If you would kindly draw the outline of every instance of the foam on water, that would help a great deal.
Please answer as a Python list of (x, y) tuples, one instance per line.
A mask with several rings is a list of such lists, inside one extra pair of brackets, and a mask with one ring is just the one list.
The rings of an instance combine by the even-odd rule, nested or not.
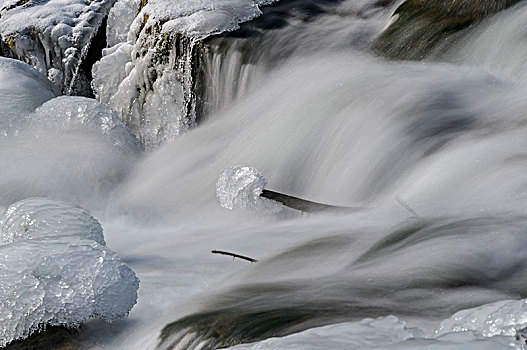
[(4, 346), (11, 341), (25, 337), (48, 326), (64, 325), (70, 327), (76, 327), (90, 318), (97, 317), (110, 322), (125, 317), (136, 303), (137, 291), (139, 282), (133, 271), (112, 251), (105, 246), (100, 224), (85, 210), (65, 203), (43, 198), (35, 198), (22, 201), (11, 205), (1, 218), (0, 273), (0, 346)]
[[(404, 320), (418, 318), (413, 323), (438, 322), (461, 309), (525, 295), (524, 211), (525, 205), (525, 88), (522, 81), (484, 69), (445, 63), (387, 62), (377, 57), (339, 50), (293, 56), (253, 82), (252, 91), (210, 118), (197, 128), (150, 154), (129, 176), (109, 203), (113, 213), (151, 217), (179, 224), (146, 248), (168, 259), (174, 251), (187, 252), (173, 238), (185, 238), (211, 275), (201, 272), (205, 281), (221, 289), (193, 307), (184, 308), (202, 328), (216, 330), (215, 325), (234, 322), (232, 314), (243, 320), (233, 328), (246, 326), (256, 315), (291, 310), (318, 315), (324, 310), (321, 323), (393, 314)], [(251, 164), (267, 177), (269, 189), (328, 204), (363, 207), (364, 211), (339, 217), (323, 214), (315, 218), (301, 217), (283, 223), (276, 216), (263, 223), (243, 214), (230, 221), (231, 213), (220, 209), (215, 195), (218, 174), (233, 164)], [(495, 349), (508, 347), (513, 338), (484, 338), (475, 332), (396, 343), (393, 348), (468, 346)], [(223, 272), (230, 277), (218, 283), (215, 261), (203, 256), (205, 249), (223, 248), (260, 259), (244, 270), (228, 265)], [(315, 326), (317, 322), (292, 326), (283, 332)], [(182, 317), (181, 307), (175, 306), (173, 322)]]
[(142, 152), (142, 146), (111, 110), (92, 99), (77, 97), (62, 96), (50, 100), (42, 105), (33, 113), (9, 119), (9, 123), (2, 123), (2, 133), (7, 136), (0, 138), (0, 157), (6, 165), (0, 175), (0, 205), (6, 206), (14, 201), (33, 196), (47, 196), (70, 201), (89, 208), (96, 207), (98, 200), (108, 195), (111, 188), (122, 179)]

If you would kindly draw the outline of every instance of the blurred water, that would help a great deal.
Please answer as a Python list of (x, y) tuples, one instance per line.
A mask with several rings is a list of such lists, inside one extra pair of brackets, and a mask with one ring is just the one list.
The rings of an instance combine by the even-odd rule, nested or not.
[[(456, 343), (451, 339), (422, 339), (456, 311), (500, 300), (526, 298), (526, 239), (527, 171), (527, 132), (524, 36), (520, 35), (526, 12), (523, 3), (474, 27), (461, 42), (436, 62), (390, 62), (367, 53), (368, 44), (388, 23), (392, 8), (378, 6), (376, 1), (346, 1), (340, 4), (321, 4), (322, 13), (306, 21), (292, 15), (284, 27), (271, 29), (255, 42), (249, 37), (215, 39), (229, 48), (223, 56), (211, 52), (209, 78), (218, 83), (207, 90), (210, 112), (201, 125), (143, 157), (122, 158), (117, 148), (98, 136), (77, 149), (78, 139), (62, 136), (26, 152), (31, 143), (12, 138), (2, 139), (10, 166), (36, 174), (47, 174), (48, 164), (58, 164), (55, 147), (68, 150), (68, 158), (79, 159), (106, 154), (105, 161), (91, 163), (94, 175), (87, 178), (72, 174), (84, 174), (81, 164), (73, 162), (46, 176), (71, 185), (59, 188), (42, 184), (47, 196), (78, 198), (76, 183), (87, 192), (88, 203), (104, 226), (107, 243), (131, 265), (141, 280), (138, 303), (128, 320), (109, 326), (96, 321), (86, 324), (79, 336), (94, 348), (129, 349), (155, 348), (164, 325), (182, 319), (161, 347), (175, 346), (178, 331), (186, 331), (185, 315), (194, 314), (201, 327), (231, 335), (242, 328), (246, 341), (290, 333), (322, 325), (393, 315), (422, 330), (411, 336), (434, 349)], [(239, 164), (255, 167), (266, 177), (268, 189), (331, 205), (360, 208), (347, 211), (287, 216), (222, 209), (216, 198), (216, 180), (226, 168)], [(212, 249), (224, 249), (260, 260), (254, 264), (209, 254)], [(465, 349), (485, 343), (482, 334), (456, 340)], [(284, 322), (258, 334), (275, 312)], [(4, 194), (13, 188), (4, 172), (0, 174), (0, 188)], [(108, 180), (97, 195), (86, 185)], [(206, 334), (197, 334), (217, 345), (230, 344)], [(411, 348), (416, 344), (401, 342), (392, 348)], [(383, 325), (397, 329), (401, 324), (387, 320)], [(117, 176), (108, 176), (107, 169), (122, 169)], [(227, 76), (243, 81), (236, 88)], [(42, 162), (23, 159), (31, 153)], [(24, 186), (24, 195), (35, 194)]]

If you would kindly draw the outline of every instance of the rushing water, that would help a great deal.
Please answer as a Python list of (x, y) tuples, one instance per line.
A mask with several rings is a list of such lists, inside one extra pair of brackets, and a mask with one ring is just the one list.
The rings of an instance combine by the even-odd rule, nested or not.
[[(156, 150), (145, 153), (122, 133), (110, 139), (86, 123), (75, 125), (39, 120), (49, 102), (20, 124), (12, 118), (29, 113), (11, 102), (0, 150), (4, 170), (0, 174), (0, 206), (30, 196), (45, 196), (82, 205), (101, 221), (107, 243), (135, 271), (140, 280), (138, 302), (128, 319), (110, 324), (95, 320), (84, 324), (77, 336), (91, 349), (144, 349), (177, 347), (185, 350), (207, 343), (211, 348), (305, 331), (280, 339), (273, 339), (239, 349), (349, 349), (352, 345), (359, 349), (522, 349), (521, 330), (527, 326), (522, 302), (506, 304), (505, 300), (527, 298), (527, 161), (527, 85), (525, 64), (527, 7), (522, 3), (471, 28), (457, 43), (437, 59), (421, 62), (389, 61), (368, 53), (369, 44), (388, 25), (393, 8), (379, 6), (377, 1), (343, 1), (313, 1), (319, 10), (311, 17), (292, 11), (283, 22), (251, 24), (241, 28), (248, 33), (207, 39), (210, 45), (204, 65), (208, 114), (198, 126)], [(267, 189), (343, 208), (308, 214), (293, 210), (224, 209), (216, 197), (216, 183), (224, 170), (237, 164), (257, 168), (267, 181)], [(31, 100), (35, 107), (54, 96), (50, 88), (38, 79), (21, 85), (4, 78), (0, 83), (0, 101), (11, 101), (14, 85), (20, 100)], [(216, 248), (259, 259), (255, 264), (209, 253)], [(76, 110), (87, 101), (74, 99), (52, 109), (66, 115), (67, 103)], [(481, 309), (446, 320), (457, 311), (496, 302)], [(5, 64), (3, 75), (14, 74), (15, 68)], [(38, 139), (29, 139), (33, 129), (38, 129)], [(25, 78), (31, 73), (16, 71)]]

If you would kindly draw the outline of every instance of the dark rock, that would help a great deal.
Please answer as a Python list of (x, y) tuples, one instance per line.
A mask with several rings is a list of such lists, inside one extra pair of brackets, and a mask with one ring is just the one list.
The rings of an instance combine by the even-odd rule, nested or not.
[(394, 23), (387, 28), (372, 45), (372, 50), (376, 53), (394, 59), (405, 59), (418, 60), (432, 56), (453, 44), (462, 34), (464, 30), (475, 23), (516, 3), (521, 0), (408, 0), (397, 8), (394, 14), (398, 16)]
[(14, 341), (5, 348), (7, 350), (73, 350), (81, 349), (80, 342), (75, 338), (77, 331), (74, 329), (69, 329), (65, 327), (48, 327), (45, 331), (31, 335), (28, 339)]

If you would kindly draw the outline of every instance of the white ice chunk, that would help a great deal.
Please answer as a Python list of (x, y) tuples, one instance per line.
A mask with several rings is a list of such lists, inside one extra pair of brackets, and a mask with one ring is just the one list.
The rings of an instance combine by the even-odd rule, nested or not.
[[(116, 0), (68, 0), (26, 1), (0, 0), (0, 33), (6, 44), (6, 53), (14, 57), (25, 61), (44, 74), (49, 76), (59, 89), (68, 94), (89, 94), (89, 86), (80, 64), (86, 57), (100, 26)], [(56, 71), (50, 73), (51, 68)]]
[(222, 207), (232, 210), (237, 209), (252, 210), (250, 211), (261, 212), (267, 214), (280, 212), (285, 209), (282, 204), (277, 202), (260, 196), (268, 181), (260, 174), (258, 170), (252, 167), (237, 165), (228, 168), (222, 172), (216, 184), (216, 195)]
[(490, 337), (500, 335), (515, 336), (519, 330), (527, 328), (527, 299), (521, 300), (506, 300), (484, 305), (473, 309), (463, 310), (458, 312), (448, 319), (442, 321), (440, 326), (436, 332), (439, 335), (451, 332), (473, 331), (475, 333), (485, 337)]
[(324, 350), (328, 349), (337, 350), (415, 350), (523, 350), (521, 342), (509, 337), (501, 336), (490, 338), (481, 338), (471, 332), (450, 333), (438, 338), (425, 338), (419, 329), (407, 328), (405, 323), (392, 316), (375, 319), (366, 319), (359, 322), (351, 322), (315, 328), (280, 338), (273, 338), (250, 344), (235, 346), (228, 349), (233, 350)]
[(32, 112), (39, 105), (55, 96), (52, 86), (45, 76), (40, 73), (27, 64), (23, 62), (7, 58), (0, 57), (0, 123), (4, 124), (10, 120), (10, 118), (26, 114)]
[(22, 128), (29, 126), (38, 126), (38, 130), (43, 130), (47, 133), (54, 130), (61, 132), (68, 130), (88, 130), (98, 132), (111, 141), (114, 145), (132, 152), (139, 152), (142, 147), (139, 141), (131, 134), (129, 130), (115, 114), (107, 107), (97, 102), (96, 100), (83, 97), (64, 96), (60, 96), (45, 103), (32, 114), (28, 116)]
[(269, 4), (275, 1), (231, 0), (214, 1), (206, 0), (187, 0), (175, 2), (168, 0), (150, 0), (143, 9), (143, 13), (148, 15), (150, 18), (167, 22), (164, 31), (173, 30), (185, 35), (200, 38), (227, 31), (231, 31), (239, 28), (239, 24), (253, 19), (263, 14), (258, 6)]
[(0, 244), (7, 244), (27, 239), (31, 239), (56, 236), (73, 235), (96, 241), (98, 244), (105, 245), (102, 228), (98, 221), (86, 210), (67, 203), (43, 198), (31, 198), (16, 202), (9, 207), (0, 218)]
[(107, 31), (106, 35), (107, 37), (107, 45), (111, 47), (119, 43), (126, 41), (131, 23), (132, 23), (136, 16), (138, 11), (139, 1), (133, 0), (118, 0), (110, 11), (108, 16)]
[(91, 318), (97, 317), (111, 322), (127, 315), (136, 302), (139, 281), (132, 270), (120, 260), (117, 254), (105, 247), (100, 226), (95, 219), (82, 209), (64, 203), (42, 198), (32, 198), (12, 205), (2, 217), (0, 252), (0, 322), (0, 348), (14, 340), (27, 337), (36, 331), (50, 326), (63, 325), (74, 327)]

